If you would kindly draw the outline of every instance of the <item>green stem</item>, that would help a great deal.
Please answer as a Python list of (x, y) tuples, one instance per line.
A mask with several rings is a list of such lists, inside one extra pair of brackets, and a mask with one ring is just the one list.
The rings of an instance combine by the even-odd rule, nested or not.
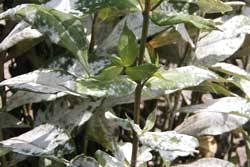
[[(145, 50), (147, 39), (149, 24), (149, 14), (151, 9), (150, 0), (145, 0), (145, 8), (143, 12), (143, 25), (141, 37), (140, 48), (139, 54), (137, 62), (137, 66), (141, 65), (143, 62), (145, 51)], [(144, 84), (141, 82), (137, 82), (137, 84), (135, 92), (134, 112), (134, 119), (135, 123), (139, 125), (140, 123), (140, 106), (142, 89)], [(137, 155), (139, 142), (138, 137), (135, 131), (133, 131), (133, 144), (131, 162), (131, 167), (136, 167)]]

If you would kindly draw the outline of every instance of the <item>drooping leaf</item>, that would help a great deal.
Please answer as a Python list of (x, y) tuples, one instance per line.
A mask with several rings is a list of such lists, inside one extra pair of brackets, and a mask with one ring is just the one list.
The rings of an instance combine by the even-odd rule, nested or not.
[[(245, 124), (248, 120), (248, 118), (241, 116), (233, 114), (228, 113), (212, 112), (208, 112), (204, 111), (206, 112), (201, 112), (191, 116), (184, 121), (183, 123), (178, 126), (177, 126), (175, 130), (179, 133), (181, 133), (194, 136), (213, 135), (220, 135), (240, 127), (241, 126)], [(227, 106), (224, 105), (219, 107), (222, 109)]]
[(199, 16), (186, 14), (178, 13), (173, 13), (175, 12), (170, 13), (166, 13), (161, 11), (154, 11), (151, 18), (154, 23), (160, 26), (173, 25), (179, 24), (181, 23), (190, 24), (200, 29), (211, 30), (216, 29), (216, 24), (211, 20), (203, 18)]
[(125, 71), (129, 78), (135, 81), (143, 81), (148, 79), (157, 71), (158, 67), (152, 64), (143, 64), (143, 65), (132, 67), (127, 67)]
[(198, 0), (198, 2), (197, 2), (199, 6), (201, 11), (204, 13), (224, 13), (230, 11), (232, 11), (233, 8), (231, 6), (224, 3), (220, 0)]
[(247, 17), (242, 15), (238, 15), (233, 17), (227, 21), (222, 25), (217, 27), (221, 30), (215, 30), (211, 32), (202, 38), (198, 41), (197, 46), (195, 53), (196, 55), (196, 60), (193, 62), (196, 64), (206, 65), (207, 66), (215, 64), (228, 58), (234, 54), (242, 45), (245, 39), (246, 34), (250, 34), (250, 19)]
[(0, 15), (0, 19), (9, 18), (13, 18), (26, 21), (43, 34), (45, 34), (49, 37), (52, 42), (66, 48), (76, 56), (79, 60), (83, 66), (87, 73), (89, 73), (88, 61), (87, 54), (88, 43), (86, 37), (86, 33), (84, 28), (79, 18), (71, 14), (67, 14), (47, 7), (39, 5), (29, 4), (24, 4), (8, 10)]
[(98, 163), (94, 158), (85, 156), (86, 155), (79, 155), (77, 156), (70, 161), (69, 165), (66, 166), (68, 167), (99, 167), (99, 164)]
[(153, 149), (154, 150), (159, 151), (162, 157), (166, 160), (174, 160), (176, 157), (181, 156), (186, 156), (195, 152), (195, 148), (198, 147), (199, 144), (197, 139), (191, 136), (183, 135), (184, 134), (179, 134), (174, 131), (168, 131), (164, 132), (146, 132), (139, 136), (139, 139), (142, 144)]
[(50, 94), (62, 92), (67, 92), (68, 89), (73, 89), (74, 85), (73, 84), (69, 82), (75, 80), (74, 76), (68, 73), (58, 70), (38, 70), (25, 74), (12, 78), (11, 78), (0, 83), (0, 86), (8, 86), (15, 89), (28, 90), (34, 92), (45, 93)]
[(211, 69), (215, 70), (216, 71), (222, 72), (226, 74), (236, 76), (240, 78), (249, 79), (250, 79), (250, 75), (243, 69), (242, 69), (239, 67), (238, 66), (226, 63), (222, 63), (224, 62), (221, 63), (217, 63), (212, 66), (211, 65)]
[(111, 81), (115, 79), (119, 76), (123, 69), (123, 67), (117, 66), (112, 66), (108, 67), (103, 70), (102, 71), (99, 75), (93, 77), (96, 79), (100, 81)]
[(213, 99), (208, 100), (203, 104), (193, 105), (191, 106), (182, 108), (180, 111), (185, 112), (195, 113), (204, 112), (210, 112), (214, 113), (219, 112), (219, 113), (236, 114), (243, 116), (247, 117), (245, 118), (250, 118), (250, 104), (247, 99), (246, 99), (239, 97), (223, 97), (225, 98)]
[(69, 143), (70, 137), (63, 130), (52, 125), (48, 124), (44, 124), (37, 127), (32, 130), (25, 133), (17, 137), (2, 141), (0, 143), (2, 145), (1, 147), (9, 148), (14, 152), (26, 155), (35, 156), (49, 156), (53, 157), (71, 153), (73, 150), (73, 146)]
[(133, 65), (135, 61), (138, 56), (139, 52), (139, 48), (138, 47), (136, 38), (133, 32), (128, 28), (127, 24), (125, 24), (121, 35), (119, 41), (118, 49), (118, 53), (122, 61), (122, 64), (126, 67)]
[(137, 0), (125, 0), (121, 1), (113, 0), (78, 0), (77, 3), (79, 6), (79, 10), (83, 11), (85, 13), (92, 13), (96, 12), (101, 9), (104, 8), (113, 8), (123, 10), (134, 11), (138, 11), (139, 9), (139, 5)]
[(232, 163), (228, 161), (223, 160), (215, 158), (203, 158), (201, 159), (200, 159), (192, 163), (188, 164), (173, 166), (174, 167), (204, 167), (208, 166), (219, 167), (234, 167), (236, 166)]
[[(0, 44), (0, 52), (2, 52), (7, 50), (19, 44), (21, 46), (18, 46), (14, 49), (21, 48), (23, 49), (22, 53), (23, 53), (31, 48), (37, 44), (41, 41), (42, 34), (38, 31), (36, 29), (32, 29), (30, 26), (26, 27), (27, 23), (21, 22), (16, 26)], [(24, 28), (25, 27), (27, 28)], [(21, 52), (21, 49), (20, 50)]]

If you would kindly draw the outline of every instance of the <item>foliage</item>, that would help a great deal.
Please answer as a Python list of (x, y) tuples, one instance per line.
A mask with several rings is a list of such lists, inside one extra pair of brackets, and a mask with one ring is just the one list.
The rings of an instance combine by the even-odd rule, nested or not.
[[(216, 151), (222, 156), (199, 158), (203, 155), (202, 137), (207, 136), (219, 139), (222, 144), (236, 145), (234, 139), (244, 140), (247, 159), (245, 163), (249, 163), (249, 133), (248, 123), (250, 116), (250, 98), (249, 49), (250, 17), (248, 3), (216, 0), (74, 0), (29, 1), (29, 3), (13, 0), (11, 8), (7, 2), (3, 2), (3, 10), (0, 16), (1, 24), (6, 34), (1, 34), (0, 53), (0, 73), (1, 101), (0, 124), (0, 164), (4, 167), (29, 163), (28, 158), (32, 159), (33, 166), (56, 167), (109, 167), (182, 166), (226, 166), (243, 165), (240, 160), (233, 160), (232, 153), (234, 148)], [(21, 60), (28, 60), (23, 65)], [(7, 77), (8, 72), (12, 77)], [(9, 70), (5, 67), (9, 64)], [(15, 129), (14, 133), (10, 128)]]

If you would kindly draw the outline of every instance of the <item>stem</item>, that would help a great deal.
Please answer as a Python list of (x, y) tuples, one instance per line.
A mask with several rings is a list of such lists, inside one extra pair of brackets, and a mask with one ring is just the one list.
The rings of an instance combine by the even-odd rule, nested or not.
[(96, 41), (95, 42), (96, 38), (96, 26), (97, 18), (98, 14), (96, 13), (95, 12), (92, 24), (91, 33), (91, 39), (88, 51), (89, 58), (92, 53), (93, 55), (94, 49), (94, 48)]
[[(143, 63), (144, 53), (145, 55), (145, 50), (147, 39), (149, 24), (149, 14), (151, 9), (150, 0), (145, 0), (145, 8), (143, 12), (143, 26), (142, 30), (140, 47), (138, 60), (137, 61), (137, 66), (141, 65)], [(134, 112), (134, 119), (135, 123), (139, 125), (140, 123), (140, 108), (141, 96), (142, 90), (144, 83), (141, 82), (137, 82), (137, 84), (135, 92)], [(133, 133), (133, 145), (131, 161), (131, 167), (136, 167), (137, 155), (139, 142), (137, 134), (134, 130)]]
[[(0, 87), (1, 97), (1, 102), (2, 106), (1, 104), (2, 109), (1, 109), (3, 113), (4, 111), (4, 109), (6, 105), (6, 98), (5, 89), (3, 86), (1, 89)], [(4, 61), (2, 60), (0, 60), (0, 81), (3, 81), (4, 79)], [(6, 158), (7, 157), (4, 156), (0, 157), (0, 159), (2, 167), (7, 167), (7, 163)], [(0, 128), (0, 141), (3, 140), (2, 131)], [(3, 54), (0, 54), (0, 56), (3, 56)]]

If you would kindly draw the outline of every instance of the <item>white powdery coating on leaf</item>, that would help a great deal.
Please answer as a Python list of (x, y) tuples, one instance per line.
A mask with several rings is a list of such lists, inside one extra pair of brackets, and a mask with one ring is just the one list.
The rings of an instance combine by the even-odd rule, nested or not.
[(170, 151), (177, 151), (194, 152), (196, 147), (198, 147), (198, 140), (195, 138), (191, 136), (180, 134), (179, 134), (174, 131), (168, 131), (166, 132), (149, 132), (143, 133), (143, 135), (139, 137), (139, 139), (144, 145), (148, 145), (147, 146), (157, 150)]
[[(8, 147), (13, 149), (13, 151), (21, 154), (37, 156), (40, 155), (45, 155), (54, 154), (54, 150), (59, 146), (64, 146), (70, 139), (70, 137), (61, 129), (57, 128), (52, 125), (46, 124), (39, 126), (32, 130), (17, 137), (16, 137), (0, 142), (4, 147)], [(72, 150), (72, 146), (70, 148), (68, 144), (66, 149)]]

